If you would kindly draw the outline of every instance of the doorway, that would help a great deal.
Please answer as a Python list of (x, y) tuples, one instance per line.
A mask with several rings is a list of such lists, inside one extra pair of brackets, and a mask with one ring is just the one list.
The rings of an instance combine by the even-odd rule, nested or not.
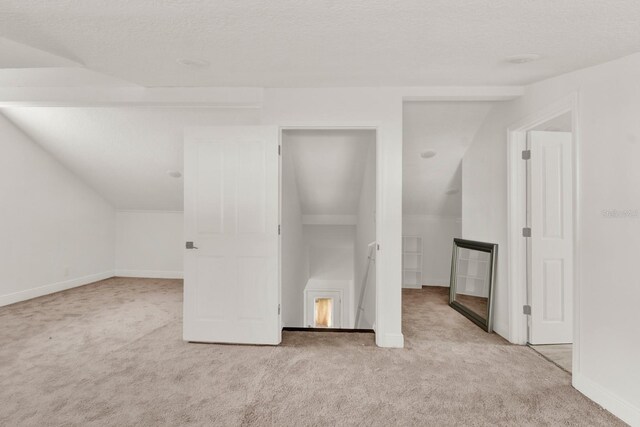
[(573, 236), (572, 127), (571, 113), (567, 112), (542, 124), (527, 132), (526, 168), (527, 172), (527, 255), (527, 310), (530, 314), (528, 321), (528, 343), (538, 352), (567, 371), (571, 372), (573, 333)]
[(280, 202), (281, 230), (280, 242), (281, 260), (280, 271), (281, 285), (282, 327), (289, 328), (374, 329), (375, 309), (376, 175), (376, 131), (371, 129), (296, 129), (281, 130), (281, 198)]
[(578, 317), (577, 308), (578, 289), (576, 244), (578, 225), (578, 174), (576, 163), (578, 146), (576, 132), (576, 96), (570, 96), (509, 129), (509, 207), (510, 229), (509, 266), (511, 327), (510, 334), (512, 342), (526, 344), (569, 373), (577, 370), (579, 339), (574, 319)]
[(341, 303), (343, 296), (341, 290), (311, 290), (305, 289), (305, 299), (304, 316), (306, 328), (333, 328), (338, 329), (342, 328), (342, 316)]

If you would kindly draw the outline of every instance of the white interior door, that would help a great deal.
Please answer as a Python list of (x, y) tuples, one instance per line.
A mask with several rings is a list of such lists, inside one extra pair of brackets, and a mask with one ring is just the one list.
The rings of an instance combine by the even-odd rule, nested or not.
[(185, 133), (184, 166), (184, 198), (185, 240), (193, 243), (194, 249), (185, 249), (184, 264), (184, 339), (188, 341), (255, 344), (279, 344), (281, 340), (279, 313), (278, 231), (279, 165), (277, 128), (260, 126), (242, 127), (189, 128)]
[(573, 297), (573, 238), (572, 185), (572, 134), (565, 132), (543, 132), (533, 131), (528, 134), (531, 152), (530, 167), (530, 224), (531, 228), (530, 251), (530, 301), (531, 309), (529, 342), (533, 344), (572, 343)]

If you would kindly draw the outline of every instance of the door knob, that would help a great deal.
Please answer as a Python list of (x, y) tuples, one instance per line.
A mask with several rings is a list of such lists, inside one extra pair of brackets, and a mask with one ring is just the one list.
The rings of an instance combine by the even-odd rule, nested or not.
[(186, 249), (199, 249), (193, 244), (195, 243), (191, 241), (187, 241), (189, 242), (186, 242)]

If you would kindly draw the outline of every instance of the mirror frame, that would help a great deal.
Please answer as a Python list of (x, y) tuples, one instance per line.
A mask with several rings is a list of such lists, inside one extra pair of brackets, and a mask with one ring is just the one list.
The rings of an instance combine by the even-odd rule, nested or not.
[[(498, 246), (497, 244), (454, 238), (451, 271), (450, 286), (449, 305), (454, 309), (462, 314), (484, 330), (489, 333), (493, 331), (493, 297), (495, 278), (497, 267), (497, 258)], [(459, 248), (475, 250), (490, 253), (489, 272), (489, 293), (487, 303), (487, 309), (486, 318), (483, 318), (478, 314), (459, 302), (455, 300), (457, 286), (456, 279), (458, 256)]]

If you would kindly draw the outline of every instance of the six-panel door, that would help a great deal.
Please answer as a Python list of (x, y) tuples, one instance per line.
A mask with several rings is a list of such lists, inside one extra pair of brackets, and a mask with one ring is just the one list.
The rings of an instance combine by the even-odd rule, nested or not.
[(189, 341), (254, 344), (278, 344), (281, 339), (279, 316), (278, 253), (278, 211), (279, 183), (278, 128), (258, 126), (240, 127), (189, 128), (185, 133), (184, 169), (185, 201), (185, 240), (193, 242), (194, 249), (185, 249), (184, 266), (184, 339)]
[(534, 132), (529, 133), (531, 153), (530, 192), (531, 225), (530, 258), (531, 325), (529, 341), (533, 344), (572, 343), (573, 313), (573, 249), (572, 176), (571, 133), (561, 132)]

